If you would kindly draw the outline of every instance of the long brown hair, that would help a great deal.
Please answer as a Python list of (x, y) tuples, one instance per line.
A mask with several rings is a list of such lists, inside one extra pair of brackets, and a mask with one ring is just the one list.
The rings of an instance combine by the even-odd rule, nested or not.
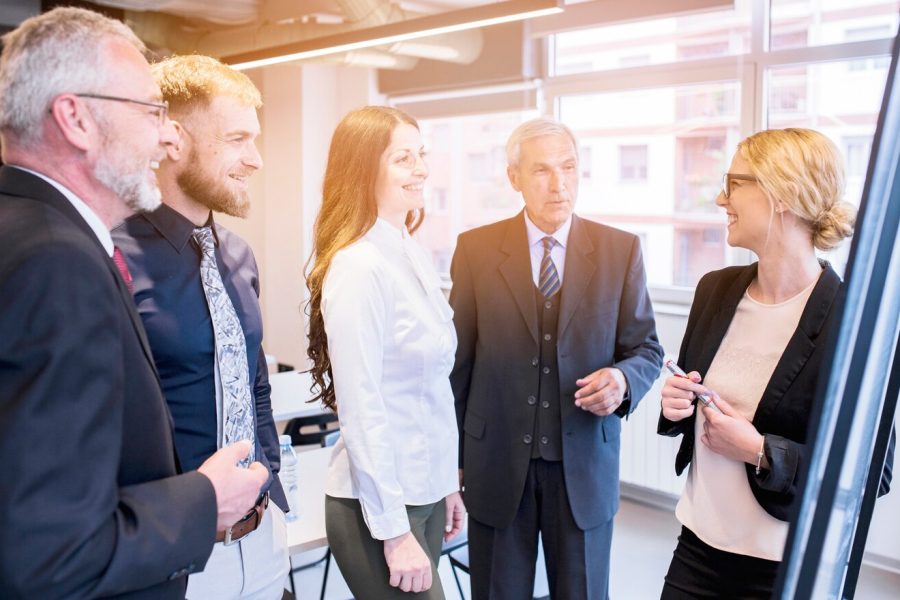
[[(418, 128), (418, 123), (410, 116), (395, 108), (380, 106), (369, 106), (353, 111), (344, 117), (335, 130), (330, 146), (324, 180), (322, 205), (314, 226), (314, 250), (306, 264), (308, 275), (306, 280), (310, 295), (308, 304), (309, 326), (307, 355), (312, 362), (310, 371), (313, 381), (311, 402), (321, 401), (328, 408), (337, 411), (330, 358), (321, 307), (323, 285), (333, 258), (337, 252), (358, 240), (374, 225), (377, 217), (377, 207), (374, 192), (382, 155), (389, 145), (393, 131), (399, 125), (405, 123)], [(425, 214), (419, 210), (407, 214), (406, 225), (410, 232), (416, 231)]]

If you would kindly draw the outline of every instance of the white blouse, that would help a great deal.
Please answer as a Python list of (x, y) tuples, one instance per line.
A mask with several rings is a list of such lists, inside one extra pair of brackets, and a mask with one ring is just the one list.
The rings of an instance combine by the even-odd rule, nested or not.
[(428, 505), (458, 490), (458, 436), (452, 390), (449, 381), (457, 344), (452, 312), (440, 288), (440, 280), (425, 250), (412, 239), (404, 227), (403, 232), (380, 218), (364, 237), (335, 254), (325, 279), (321, 305), (332, 368), (341, 434), (331, 458), (325, 493), (333, 497), (358, 498), (369, 530), (375, 539), (390, 539), (410, 530), (405, 505)]
[[(749, 484), (744, 463), (717, 454), (704, 445), (700, 439), (705, 421), (704, 413), (698, 409), (695, 425), (695, 439), (694, 454), (684, 490), (676, 509), (677, 519), (707, 544), (723, 551), (775, 561), (781, 561), (789, 524), (769, 515), (756, 500)], [(816, 281), (789, 300), (776, 304), (762, 304), (745, 292), (704, 380), (703, 384), (715, 391), (748, 420), (752, 420), (770, 378), (798, 324), (808, 299), (815, 285)]]

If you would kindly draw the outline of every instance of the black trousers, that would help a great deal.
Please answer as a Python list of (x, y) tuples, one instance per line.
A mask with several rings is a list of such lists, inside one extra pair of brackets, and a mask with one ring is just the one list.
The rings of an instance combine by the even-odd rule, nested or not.
[(522, 499), (513, 523), (508, 527), (500, 529), (479, 522), (470, 515), (468, 525), (471, 586), (473, 600), (532, 600), (539, 532), (542, 540), (551, 598), (562, 600), (606, 600), (608, 595), (610, 546), (612, 538), (612, 520), (588, 531), (579, 529), (572, 516), (566, 491), (562, 462), (533, 459), (530, 464)]
[(716, 599), (729, 600), (767, 600), (771, 597), (780, 562), (723, 551), (709, 546), (688, 529), (683, 526), (665, 581), (660, 600)]

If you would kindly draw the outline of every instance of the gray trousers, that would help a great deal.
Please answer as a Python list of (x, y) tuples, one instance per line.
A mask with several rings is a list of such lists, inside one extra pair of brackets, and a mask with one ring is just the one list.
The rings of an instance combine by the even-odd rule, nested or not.
[(360, 600), (444, 600), (444, 594), (437, 568), (440, 556), (445, 523), (445, 500), (423, 506), (407, 506), (411, 531), (431, 561), (433, 584), (428, 591), (420, 593), (409, 593), (390, 586), (388, 569), (383, 550), (383, 542), (372, 537), (364, 520), (359, 500), (326, 496), (325, 503), (326, 535), (332, 554), (355, 599)]

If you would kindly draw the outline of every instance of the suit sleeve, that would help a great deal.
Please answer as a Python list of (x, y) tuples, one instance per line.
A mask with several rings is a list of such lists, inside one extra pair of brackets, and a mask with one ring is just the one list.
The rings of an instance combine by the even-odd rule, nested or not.
[(174, 565), (202, 567), (211, 549), (215, 518), (215, 496), (210, 482), (198, 472), (120, 487), (123, 446), (122, 433), (124, 411), (121, 324), (113, 315), (120, 313), (122, 299), (101, 283), (110, 277), (108, 266), (76, 244), (55, 243), (7, 259), (0, 275), (0, 428), (0, 451), (7, 469), (0, 493), (0, 509), (5, 519), (0, 531), (0, 547), (7, 549), (0, 563), (0, 597), (57, 598), (99, 597), (141, 589), (167, 581)]
[[(686, 327), (678, 357), (678, 366), (689, 365), (687, 353), (690, 342), (697, 328), (699, 319), (705, 305), (708, 300), (707, 284), (710, 280), (709, 275), (705, 275), (697, 284)], [(683, 434), (687, 427), (693, 428), (695, 415), (677, 422), (668, 420), (660, 410), (657, 433), (664, 436), (673, 437)]]
[(626, 279), (623, 286), (618, 319), (614, 367), (622, 371), (628, 383), (628, 399), (623, 403), (615, 413), (624, 416), (631, 413), (659, 375), (662, 364), (663, 350), (657, 339), (654, 315), (646, 284), (646, 276), (638, 237), (633, 237)]
[(464, 438), (463, 429), (472, 370), (475, 358), (475, 349), (477, 338), (477, 312), (472, 277), (465, 249), (465, 239), (460, 236), (451, 264), (451, 274), (452, 284), (449, 301), (454, 313), (454, 324), (458, 340), (454, 366), (450, 377), (452, 390), (454, 395), (459, 437), (459, 468), (463, 467), (463, 450)]

